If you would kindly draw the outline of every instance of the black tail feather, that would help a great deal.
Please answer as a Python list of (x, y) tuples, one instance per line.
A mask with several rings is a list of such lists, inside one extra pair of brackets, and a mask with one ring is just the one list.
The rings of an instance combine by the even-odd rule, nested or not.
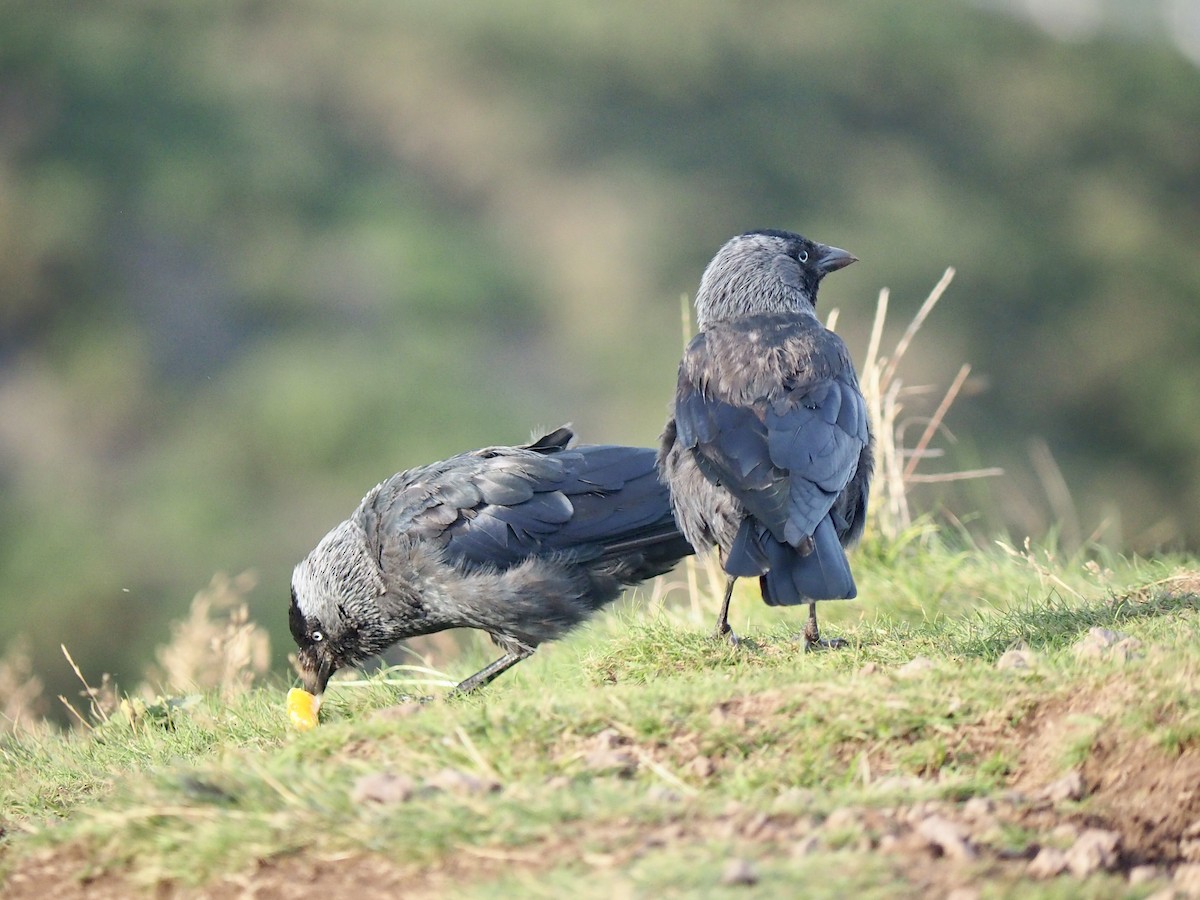
[(857, 595), (857, 589), (845, 553), (830, 519), (826, 517), (818, 526), (813, 535), (811, 552), (802, 555), (794, 548), (776, 541), (767, 533), (762, 538), (769, 566), (762, 578), (763, 598), (768, 605), (797, 605), (811, 600), (852, 599)]

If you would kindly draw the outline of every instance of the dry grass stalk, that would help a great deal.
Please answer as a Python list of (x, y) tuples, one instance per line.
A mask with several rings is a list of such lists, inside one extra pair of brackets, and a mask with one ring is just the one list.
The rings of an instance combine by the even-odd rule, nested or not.
[(1083, 594), (1065, 582), (1050, 566), (1056, 562), (1050, 552), (1046, 551), (1048, 565), (1042, 564), (1038, 559), (1030, 538), (1026, 536), (1023, 545), (1023, 550), (1019, 551), (1007, 542), (996, 539), (995, 544), (1010, 557), (1022, 561), (1037, 573), (1042, 583), (1052, 585), (1071, 595), (1076, 599), (1081, 601), (1085, 599)]
[(269, 663), (269, 638), (265, 629), (250, 621), (244, 597), (255, 585), (255, 575), (244, 573), (231, 579), (223, 574), (215, 574), (209, 586), (195, 595), (187, 618), (173, 626), (171, 642), (156, 651), (160, 671), (150, 673), (148, 681), (160, 683), (164, 691), (179, 693), (218, 689), (225, 697), (249, 690), (256, 678), (266, 674)]
[[(102, 675), (100, 686), (96, 689), (90, 685), (71, 655), (65, 644), (60, 644), (61, 651), (84, 688), (79, 695), (88, 699), (89, 703), (91, 722), (99, 723), (108, 722), (111, 713), (117, 710), (120, 702), (114, 682), (108, 672)], [(61, 695), (59, 699), (80, 722), (87, 727), (91, 727), (89, 722)]]
[[(1034, 438), (1029, 441), (1029, 453), (1035, 472), (1040, 480), (1055, 517), (1061, 528), (1060, 539), (1062, 546), (1071, 549), (1077, 549), (1085, 544), (1082, 538), (1079, 516), (1064, 476), (1056, 461), (1048, 444), (1044, 439)], [(1089, 538), (1089, 543), (1095, 538)]]
[[(950, 481), (999, 475), (1003, 470), (990, 468), (929, 474), (916, 472), (921, 460), (942, 456), (943, 450), (929, 446), (939, 433), (953, 439), (943, 425), (944, 419), (970, 373), (969, 365), (963, 366), (931, 416), (922, 420), (900, 418), (905, 409), (904, 399), (929, 392), (926, 387), (906, 388), (898, 374), (901, 362), (923, 324), (953, 279), (954, 269), (949, 267), (909, 323), (890, 356), (880, 354), (889, 301), (888, 289), (881, 289), (860, 379), (876, 444), (876, 465), (871, 512), (876, 527), (887, 537), (895, 538), (913, 523), (909, 492), (913, 484)], [(924, 422), (923, 432), (910, 450), (904, 443), (904, 433), (909, 424)], [(829, 318), (835, 322), (836, 310)]]

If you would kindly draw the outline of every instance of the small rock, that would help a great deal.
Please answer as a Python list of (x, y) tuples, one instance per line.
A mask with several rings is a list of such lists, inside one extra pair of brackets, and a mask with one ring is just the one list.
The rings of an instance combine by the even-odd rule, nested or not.
[(965, 802), (962, 811), (963, 816), (972, 820), (978, 820), (991, 817), (995, 811), (995, 803), (990, 798), (982, 797), (972, 797)]
[(1079, 827), (1073, 823), (1069, 822), (1063, 822), (1052, 829), (1050, 833), (1051, 838), (1058, 846), (1068, 846), (1074, 843), (1078, 838), (1081, 832)]
[(1176, 869), (1173, 877), (1172, 884), (1175, 889), (1184, 891), (1190, 897), (1200, 897), (1200, 864), (1193, 863), (1179, 865)]
[(614, 774), (620, 777), (630, 777), (636, 772), (638, 765), (638, 759), (633, 753), (623, 750), (596, 750), (587, 754), (584, 760), (584, 765), (590, 770), (603, 773)]
[(861, 824), (862, 817), (859, 811), (846, 807), (842, 807), (834, 810), (828, 815), (824, 822), (824, 829), (832, 831), (840, 830)]
[(791, 826), (790, 832), (792, 837), (796, 839), (804, 838), (820, 829), (820, 821), (813, 815), (809, 814), (797, 817)]
[(726, 703), (719, 703), (709, 712), (709, 720), (712, 725), (719, 726), (731, 723), (734, 718), (730, 711), (730, 706)]
[(1162, 874), (1156, 865), (1140, 865), (1132, 868), (1128, 874), (1128, 880), (1131, 886), (1144, 884), (1159, 878)]
[(742, 825), (741, 832), (742, 836), (751, 839), (760, 838), (764, 832), (768, 832), (777, 833), (779, 829), (772, 821), (769, 815), (764, 812), (758, 812)]
[(946, 857), (962, 860), (976, 859), (977, 852), (967, 839), (967, 831), (959, 824), (943, 816), (931, 815), (916, 825), (916, 832), (930, 844), (939, 848)]
[(652, 802), (668, 805), (678, 803), (681, 799), (678, 793), (662, 785), (654, 784), (647, 791), (647, 798)]
[(611, 728), (606, 728), (592, 737), (589, 743), (593, 749), (599, 749), (610, 750), (627, 744), (628, 740), (615, 729)]
[(914, 803), (902, 817), (910, 823), (915, 825), (922, 820), (931, 816), (940, 815), (947, 811), (946, 805), (939, 801), (933, 800), (924, 800)]
[(1086, 794), (1086, 788), (1081, 772), (1074, 770), (1066, 775), (1046, 785), (1039, 794), (1043, 797), (1055, 803), (1081, 800)]
[(351, 793), (352, 803), (359, 804), (370, 802), (385, 804), (397, 804), (406, 802), (412, 798), (416, 791), (416, 782), (408, 776), (382, 771), (362, 776), (356, 780)]
[(1067, 869), (1066, 855), (1062, 851), (1052, 847), (1043, 847), (1034, 859), (1029, 863), (1028, 870), (1030, 877), (1038, 879), (1046, 879), (1055, 877)]
[(873, 792), (884, 793), (900, 793), (905, 794), (917, 792), (929, 786), (929, 782), (915, 776), (893, 774), (885, 776), (871, 783), (870, 788)]
[(711, 758), (707, 756), (697, 756), (691, 760), (687, 767), (688, 772), (700, 778), (709, 778), (715, 773), (716, 769), (715, 764)]
[(618, 859), (615, 855), (586, 851), (580, 854), (580, 859), (585, 863), (595, 868), (602, 868), (607, 869), (612, 868), (618, 864)]
[(728, 886), (752, 886), (758, 882), (759, 876), (755, 867), (750, 861), (740, 858), (735, 858), (728, 861), (722, 873), (720, 884)]
[(812, 806), (816, 798), (814, 793), (810, 790), (796, 787), (790, 787), (779, 793), (773, 801), (773, 806), (778, 810), (792, 810), (796, 811), (805, 810)]
[(589, 770), (626, 777), (631, 776), (638, 767), (637, 755), (628, 749), (629, 740), (614, 728), (606, 728), (595, 735), (588, 741), (588, 749), (583, 758), (584, 766)]
[(1180, 856), (1185, 862), (1200, 863), (1200, 839), (1191, 838), (1181, 840), (1179, 844), (1179, 850)]
[(1126, 663), (1139, 658), (1143, 655), (1142, 650), (1142, 642), (1135, 638), (1129, 637), (1113, 645), (1110, 652), (1111, 657), (1115, 660), (1122, 663)]
[(1115, 644), (1128, 638), (1128, 635), (1105, 628), (1093, 627), (1073, 646), (1074, 653), (1081, 658), (1099, 658), (1105, 655), (1107, 650)]
[(499, 781), (486, 777), (479, 777), (472, 774), (449, 768), (445, 768), (426, 779), (425, 786), (436, 790), (464, 794), (482, 794), (499, 791), (501, 787)]
[(820, 847), (820, 840), (816, 834), (809, 834), (793, 843), (790, 854), (794, 858), (800, 858), (811, 855)]
[(1033, 669), (1036, 662), (1036, 656), (1032, 651), (1025, 649), (1012, 649), (1004, 653), (997, 661), (996, 666), (997, 670), (1015, 670), (1020, 671)]
[(869, 661), (862, 666), (858, 671), (858, 676), (869, 676), (877, 673), (880, 667), (875, 661)]
[(642, 849), (655, 849), (667, 846), (669, 842), (662, 833), (648, 835), (641, 840), (640, 845)]
[(932, 813), (932, 810), (927, 809), (925, 802), (919, 801), (906, 809), (901, 807), (899, 818), (910, 825), (914, 825)]
[(659, 845), (666, 846), (684, 839), (688, 831), (681, 822), (672, 822), (664, 825), (648, 840), (650, 843)]
[(1009, 788), (1001, 791), (996, 795), (997, 802), (1013, 807), (1022, 806), (1027, 802), (1028, 798), (1024, 793), (1016, 789)]
[(1110, 870), (1116, 865), (1118, 857), (1117, 850), (1120, 839), (1118, 832), (1097, 829), (1088, 829), (1082, 833), (1075, 843), (1065, 854), (1066, 865), (1076, 877), (1083, 878), (1099, 870)]
[(936, 664), (930, 659), (923, 656), (918, 656), (896, 669), (895, 673), (898, 677), (906, 679), (918, 677), (923, 674), (934, 669)]
[(1087, 641), (1105, 646), (1110, 646), (1129, 637), (1125, 633), (1101, 627), (1092, 627), (1080, 642)]

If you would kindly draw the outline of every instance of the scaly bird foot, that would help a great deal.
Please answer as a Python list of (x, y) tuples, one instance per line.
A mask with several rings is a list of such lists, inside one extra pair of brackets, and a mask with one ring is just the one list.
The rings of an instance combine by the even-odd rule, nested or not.
[(811, 640), (805, 635), (805, 652), (811, 652), (821, 650), (825, 650), (840, 649), (849, 646), (849, 642), (841, 638), (826, 639), (818, 637), (816, 640)]
[(727, 641), (731, 646), (736, 647), (740, 644), (740, 639), (727, 623), (719, 623), (713, 634), (713, 639), (717, 641)]
[(848, 642), (843, 638), (824, 639), (820, 636), (815, 617), (811, 617), (806, 623), (803, 635), (806, 652), (827, 649), (839, 649), (848, 646)]

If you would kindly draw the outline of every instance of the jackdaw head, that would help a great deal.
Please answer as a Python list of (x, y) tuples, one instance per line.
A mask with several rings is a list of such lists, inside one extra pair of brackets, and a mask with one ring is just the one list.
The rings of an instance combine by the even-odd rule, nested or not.
[(846, 251), (809, 240), (798, 234), (776, 230), (750, 231), (733, 238), (721, 247), (704, 272), (695, 302), (698, 327), (702, 330), (718, 322), (753, 315), (776, 313), (815, 314), (818, 287), (823, 277), (856, 261), (856, 257)]
[(292, 578), (289, 627), (298, 646), (297, 663), (304, 688), (320, 699), (333, 672), (341, 667), (361, 661), (387, 644), (377, 600), (387, 592), (379, 567), (368, 550), (365, 533), (357, 523), (348, 519), (330, 531), (310, 554), (295, 567)]

